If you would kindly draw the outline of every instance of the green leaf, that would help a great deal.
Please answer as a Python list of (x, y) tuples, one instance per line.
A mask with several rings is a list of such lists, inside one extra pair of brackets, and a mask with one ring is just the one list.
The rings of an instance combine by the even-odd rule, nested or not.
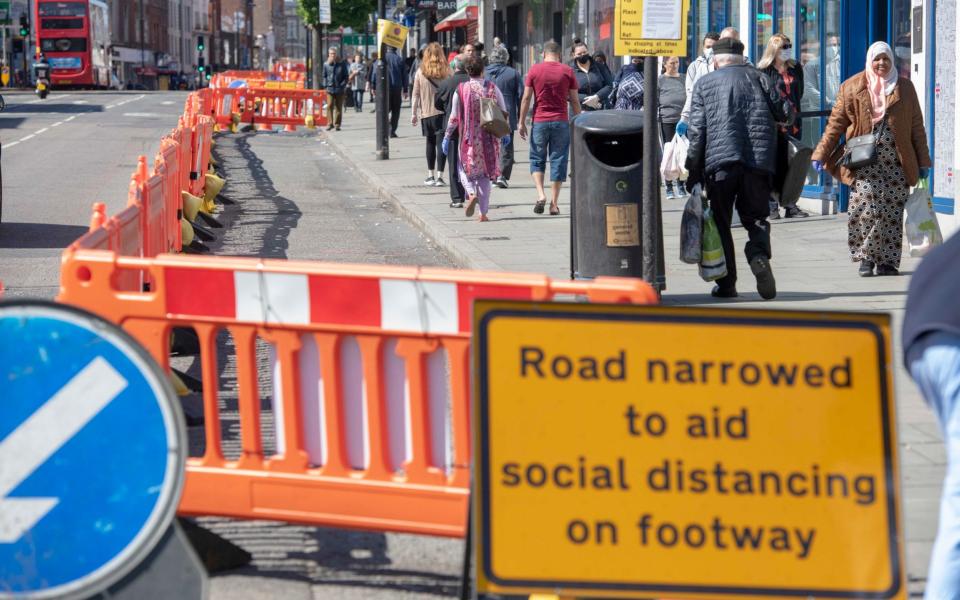
[[(332, 11), (330, 29), (334, 29), (342, 26), (362, 30), (364, 24), (367, 20), (369, 14), (375, 10), (374, 0), (331, 0), (331, 7)], [(319, 26), (319, 8), (317, 0), (297, 0), (297, 12), (303, 22), (310, 25)]]

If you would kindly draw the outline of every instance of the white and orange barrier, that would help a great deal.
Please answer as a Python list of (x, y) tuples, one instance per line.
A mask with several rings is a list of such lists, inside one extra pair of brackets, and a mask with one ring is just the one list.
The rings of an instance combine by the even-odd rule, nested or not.
[[(129, 258), (110, 252), (77, 249), (63, 259), (59, 300), (90, 309), (119, 324), (146, 346), (162, 367), (169, 369), (169, 338), (173, 328), (192, 327), (199, 337), (205, 420), (205, 454), (188, 461), (186, 484), (180, 508), (181, 514), (273, 519), (383, 531), (462, 536), (466, 527), (470, 458), (470, 344), (472, 302), (481, 297), (548, 301), (559, 295), (576, 295), (595, 302), (656, 303), (656, 293), (640, 279), (611, 278), (585, 282), (555, 281), (539, 275), (437, 269), (162, 255), (153, 259)], [(222, 439), (220, 352), (235, 354), (240, 452), (228, 458)], [(112, 284), (128, 272), (142, 273), (152, 284), (149, 292), (125, 293)], [(272, 423), (276, 433), (276, 453), (266, 453), (262, 431)], [(260, 390), (271, 389), (272, 410), (262, 413)], [(268, 370), (256, 350), (266, 344)], [(233, 343), (217, 342), (226, 331)]]
[(276, 127), (295, 128), (299, 126), (313, 127), (326, 124), (324, 105), (326, 98), (325, 91), (319, 90), (275, 89), (263, 88), (218, 88), (212, 90), (212, 105), (215, 110), (214, 119), (218, 127), (235, 129), (239, 123), (254, 125), (270, 130)]

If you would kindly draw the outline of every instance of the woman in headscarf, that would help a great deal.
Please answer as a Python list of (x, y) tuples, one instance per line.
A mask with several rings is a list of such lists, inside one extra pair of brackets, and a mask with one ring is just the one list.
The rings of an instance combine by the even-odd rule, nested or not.
[[(813, 155), (813, 165), (819, 171), (825, 169), (851, 187), (848, 228), (848, 243), (852, 260), (860, 262), (859, 275), (865, 277), (880, 275), (897, 275), (901, 256), (903, 233), (903, 209), (908, 197), (909, 187), (926, 177), (931, 164), (921, 109), (915, 89), (910, 81), (898, 77), (892, 49), (885, 42), (876, 42), (868, 49), (865, 71), (855, 75), (843, 83), (823, 136)], [(872, 133), (876, 141), (876, 162), (854, 170), (843, 165), (845, 153), (838, 145), (841, 136), (845, 134), (847, 140)]]
[(443, 150), (446, 155), (453, 132), (459, 132), (459, 156), (458, 175), (468, 198), (465, 215), (472, 218), (478, 204), (480, 209), (480, 222), (489, 221), (487, 216), (492, 181), (496, 180), (500, 174), (499, 161), (500, 145), (510, 143), (509, 134), (500, 139), (481, 128), (481, 98), (494, 99), (501, 109), (506, 111), (503, 95), (494, 83), (484, 78), (484, 64), (478, 56), (469, 56), (465, 62), (465, 70), (470, 79), (458, 86), (451, 103), (451, 112), (443, 142)]

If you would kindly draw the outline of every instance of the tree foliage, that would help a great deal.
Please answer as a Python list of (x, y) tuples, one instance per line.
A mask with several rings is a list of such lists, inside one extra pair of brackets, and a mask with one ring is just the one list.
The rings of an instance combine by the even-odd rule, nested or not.
[[(331, 7), (332, 11), (330, 28), (335, 28), (341, 26), (362, 30), (369, 14), (375, 10), (375, 0), (331, 0)], [(297, 7), (297, 12), (303, 22), (309, 25), (318, 25), (319, 17), (319, 6), (318, 0), (298, 0)]]

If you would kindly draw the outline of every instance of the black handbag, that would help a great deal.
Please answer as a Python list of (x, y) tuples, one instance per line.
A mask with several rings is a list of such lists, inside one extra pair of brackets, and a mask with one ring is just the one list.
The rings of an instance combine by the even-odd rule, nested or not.
[(802, 194), (813, 153), (813, 149), (791, 135), (780, 132), (778, 138), (778, 163), (776, 172), (774, 190), (779, 192), (779, 202), (781, 206), (787, 207), (794, 206)]
[(877, 145), (878, 139), (886, 126), (886, 118), (884, 118), (879, 129), (876, 134), (872, 133), (855, 137), (847, 140), (845, 147), (844, 154), (841, 160), (842, 166), (852, 170), (857, 169), (875, 164), (878, 160), (877, 151)]

